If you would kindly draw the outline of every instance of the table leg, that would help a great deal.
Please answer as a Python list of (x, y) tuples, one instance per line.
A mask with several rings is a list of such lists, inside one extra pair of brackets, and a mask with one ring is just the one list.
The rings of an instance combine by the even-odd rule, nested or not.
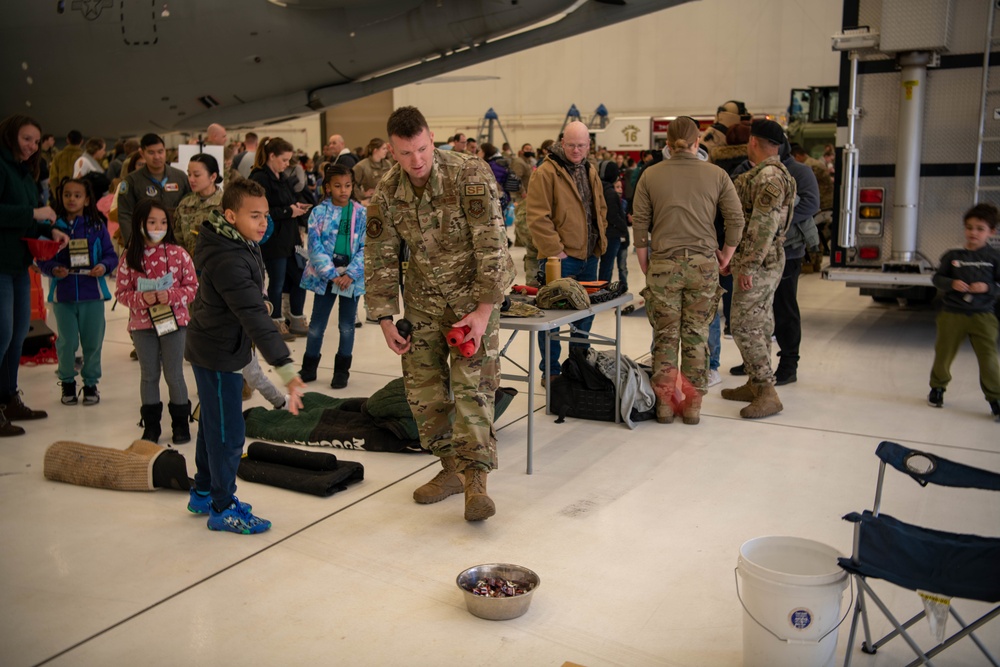
[(621, 369), (621, 322), (622, 310), (620, 306), (616, 306), (615, 311), (616, 317), (615, 354), (616, 367), (615, 368), (616, 377), (615, 388), (615, 404), (616, 408), (615, 417), (615, 423), (620, 423), (621, 419), (620, 387)]
[(537, 341), (530, 341), (529, 348), (528, 389), (527, 441), (527, 453), (526, 474), (532, 474), (533, 465), (533, 440), (534, 404), (535, 400), (534, 391), (534, 381), (536, 368), (534, 343)]

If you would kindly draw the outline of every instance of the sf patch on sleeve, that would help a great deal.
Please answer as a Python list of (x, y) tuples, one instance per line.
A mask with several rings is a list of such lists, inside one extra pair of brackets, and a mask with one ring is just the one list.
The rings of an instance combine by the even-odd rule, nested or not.
[(488, 216), (488, 200), (489, 194), (485, 183), (469, 183), (464, 185), (462, 193), (462, 206), (467, 217), (476, 221), (482, 221)]
[(775, 207), (780, 201), (781, 190), (774, 182), (767, 183), (759, 195), (756, 202), (756, 206), (763, 210), (768, 211)]
[(383, 229), (382, 217), (380, 207), (376, 205), (369, 205), (366, 209), (367, 218), (366, 233), (369, 238), (375, 239), (381, 236)]

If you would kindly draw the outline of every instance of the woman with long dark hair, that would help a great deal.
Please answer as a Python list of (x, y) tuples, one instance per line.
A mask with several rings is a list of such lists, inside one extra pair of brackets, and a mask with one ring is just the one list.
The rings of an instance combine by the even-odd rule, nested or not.
[[(278, 329), (287, 340), (300, 336), (308, 336), (308, 327), (303, 313), (306, 291), (299, 286), (303, 270), (298, 266), (295, 247), (302, 244), (300, 222), (304, 226), (306, 221), (305, 214), (311, 209), (309, 205), (299, 202), (291, 183), (284, 173), (293, 154), (293, 148), (290, 143), (278, 137), (263, 139), (259, 144), (250, 178), (264, 187), (274, 228), (273, 234), (260, 248), (268, 277), (267, 296), (273, 308), (272, 316)], [(280, 313), (282, 293), (287, 284), (290, 300), (290, 330)]]
[(31, 283), (28, 270), (32, 263), (32, 256), (24, 239), (48, 236), (60, 242), (60, 249), (68, 244), (69, 236), (53, 227), (57, 215), (50, 206), (39, 206), (38, 178), (41, 158), (38, 150), (41, 133), (40, 125), (28, 116), (14, 114), (0, 122), (0, 438), (24, 434), (24, 429), (10, 422), (46, 418), (46, 412), (33, 410), (23, 404), (18, 387), (18, 375), (22, 346), (30, 327), (31, 313), (30, 297)]

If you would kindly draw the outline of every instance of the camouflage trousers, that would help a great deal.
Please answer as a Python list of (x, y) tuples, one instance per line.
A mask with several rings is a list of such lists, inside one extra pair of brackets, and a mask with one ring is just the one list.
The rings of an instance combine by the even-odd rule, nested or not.
[(775, 268), (760, 271), (754, 278), (752, 288), (744, 291), (740, 287), (738, 278), (734, 279), (734, 289), (731, 312), (732, 317), (731, 332), (742, 357), (747, 375), (752, 382), (762, 384), (774, 384), (774, 376), (771, 364), (771, 338), (774, 332), (774, 322), (773, 307), (774, 294), (782, 275), (783, 264), (777, 264)]
[(493, 425), (495, 393), (499, 385), (499, 307), (495, 308), (490, 318), (479, 350), (471, 358), (465, 358), (454, 348), (448, 347), (445, 335), (459, 318), (449, 307), (440, 318), (407, 306), (405, 316), (413, 325), (411, 348), (402, 358), (403, 377), (407, 400), (416, 423), (422, 447), (441, 457), (457, 456), (460, 461), (459, 468), (473, 467), (488, 471), (497, 468), (496, 437)]
[(540, 286), (537, 277), (539, 264), (537, 254), (537, 250), (534, 245), (528, 227), (526, 218), (527, 204), (526, 200), (520, 200), (515, 205), (515, 244), (526, 247), (524, 259), (525, 283), (530, 286)]
[[(652, 383), (654, 387), (665, 382), (668, 375), (679, 366), (685, 377), (703, 394), (707, 389), (709, 362), (708, 340), (710, 324), (715, 315), (722, 292), (719, 282), (719, 265), (715, 256), (693, 255), (689, 257), (681, 256), (669, 259), (654, 259), (650, 262), (642, 295), (645, 299), (647, 315), (654, 332)], [(680, 349), (680, 364), (678, 364), (678, 349)]]

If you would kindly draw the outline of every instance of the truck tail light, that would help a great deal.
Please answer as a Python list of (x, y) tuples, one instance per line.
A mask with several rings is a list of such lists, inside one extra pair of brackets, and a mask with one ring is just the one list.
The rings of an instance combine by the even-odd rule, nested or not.
[(883, 202), (884, 194), (884, 188), (861, 188), (859, 192), (859, 202), (865, 204), (880, 204)]
[(859, 248), (859, 257), (863, 260), (875, 260), (879, 259), (880, 253), (880, 248), (877, 246), (864, 246)]

